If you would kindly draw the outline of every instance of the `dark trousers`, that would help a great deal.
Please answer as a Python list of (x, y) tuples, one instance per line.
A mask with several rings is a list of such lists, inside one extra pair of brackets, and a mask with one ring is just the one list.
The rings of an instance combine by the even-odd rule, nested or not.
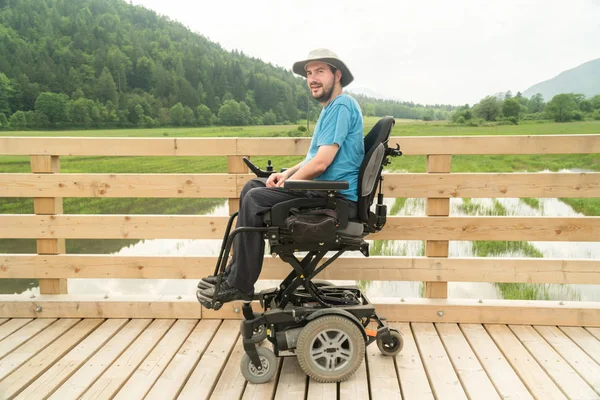
[[(266, 178), (256, 178), (246, 183), (240, 195), (240, 204), (236, 227), (264, 227), (263, 214), (272, 208), (275, 204), (297, 198), (326, 197), (326, 192), (291, 191), (281, 188), (266, 188)], [(254, 283), (258, 280), (262, 267), (265, 243), (261, 232), (245, 232), (237, 235), (233, 242), (233, 255), (228, 267), (229, 271), (228, 284), (246, 293), (253, 291)]]

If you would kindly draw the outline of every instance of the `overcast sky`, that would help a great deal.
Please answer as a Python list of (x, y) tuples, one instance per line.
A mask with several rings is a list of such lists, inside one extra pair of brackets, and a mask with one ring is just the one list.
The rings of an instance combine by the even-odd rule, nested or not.
[(475, 0), (387, 0), (351, 1), (319, 0), (218, 0), (208, 1), (186, 0), (133, 0), (133, 4), (139, 4), (178, 21), (228, 50), (240, 50), (244, 53), (290, 70), (293, 62), (305, 58), (311, 49), (322, 47), (330, 48), (347, 63), (356, 80), (347, 88), (366, 88), (380, 95), (395, 99), (425, 103), (471, 104), (490, 94), (511, 90), (513, 94), (585, 62), (600, 57), (600, 0), (507, 0), (497, 1)]

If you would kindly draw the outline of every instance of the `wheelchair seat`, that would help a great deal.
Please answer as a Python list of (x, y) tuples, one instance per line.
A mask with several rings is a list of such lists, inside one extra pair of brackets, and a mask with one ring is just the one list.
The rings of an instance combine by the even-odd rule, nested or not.
[[(313, 279), (346, 251), (360, 251), (364, 256), (369, 257), (369, 245), (364, 239), (367, 235), (381, 231), (386, 222), (387, 209), (383, 201), (381, 172), (390, 162), (389, 158), (401, 155), (399, 147), (391, 148), (387, 145), (395, 121), (390, 116), (379, 120), (364, 138), (365, 155), (359, 170), (358, 189), (358, 202), (348, 201), (338, 193), (350, 186), (344, 181), (286, 180), (283, 187), (288, 190), (315, 191), (322, 195), (294, 199), (276, 204), (264, 216), (265, 227), (240, 227), (230, 233), (233, 220), (238, 213), (231, 215), (215, 270), (216, 282), (214, 293), (218, 291), (233, 239), (240, 232), (261, 232), (269, 244), (271, 254), (290, 264), (293, 269), (277, 288), (264, 290), (255, 295), (264, 312), (255, 312), (249, 302), (243, 304), (241, 330), (245, 354), (241, 362), (241, 371), (245, 378), (252, 383), (264, 383), (276, 375), (277, 358), (282, 350), (296, 352), (301, 367), (306, 374), (319, 382), (338, 382), (348, 379), (362, 363), (366, 346), (376, 341), (382, 354), (393, 356), (402, 350), (403, 340), (399, 331), (388, 327), (386, 321), (377, 315), (374, 306), (357, 286), (337, 286)], [(273, 351), (256, 345), (266, 339), (272, 343)], [(246, 160), (250, 168), (260, 177), (264, 172)], [(217, 310), (223, 305), (214, 299), (210, 307)], [(325, 254), (333, 251), (337, 252), (322, 263)], [(300, 261), (295, 254), (301, 252), (305, 255)], [(378, 188), (377, 202), (372, 210)], [(376, 323), (376, 330), (370, 327)]]

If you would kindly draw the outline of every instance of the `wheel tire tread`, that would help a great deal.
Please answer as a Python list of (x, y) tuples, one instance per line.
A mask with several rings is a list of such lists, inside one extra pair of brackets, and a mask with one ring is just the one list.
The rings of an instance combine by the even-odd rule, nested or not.
[[(362, 364), (365, 354), (365, 343), (364, 338), (358, 327), (351, 321), (345, 317), (337, 315), (327, 315), (318, 318), (312, 321), (303, 328), (298, 338), (297, 347), (297, 358), (301, 368), (308, 376), (318, 382), (324, 383), (341, 382), (350, 378)], [(314, 372), (305, 358), (302, 353), (302, 349), (306, 346), (310, 345), (310, 338), (306, 330), (311, 324), (313, 324), (310, 328), (314, 330), (314, 326), (324, 325), (326, 321), (334, 321), (339, 322), (348, 327), (350, 331), (354, 330), (353, 334), (355, 335), (354, 345), (358, 347), (358, 362), (355, 361), (356, 365), (339, 376), (323, 377)]]

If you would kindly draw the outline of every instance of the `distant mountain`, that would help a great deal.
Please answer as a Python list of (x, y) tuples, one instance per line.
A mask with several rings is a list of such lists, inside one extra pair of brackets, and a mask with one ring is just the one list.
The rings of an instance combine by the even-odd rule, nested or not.
[(600, 58), (599, 58), (580, 65), (572, 69), (566, 70), (555, 77), (532, 86), (522, 93), (524, 97), (529, 98), (537, 93), (541, 93), (546, 101), (550, 101), (555, 94), (566, 93), (579, 93), (583, 94), (587, 97), (591, 97), (600, 93)]

